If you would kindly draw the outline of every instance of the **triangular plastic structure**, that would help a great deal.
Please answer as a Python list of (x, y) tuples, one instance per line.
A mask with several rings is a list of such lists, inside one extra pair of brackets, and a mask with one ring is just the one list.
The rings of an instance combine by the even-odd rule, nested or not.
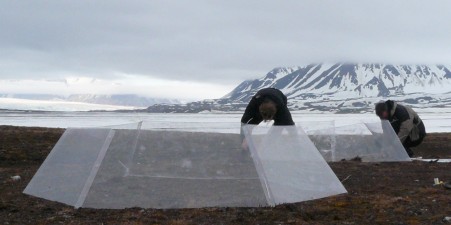
[[(316, 149), (305, 134), (299, 133), (297, 137), (281, 135), (278, 139), (286, 144), (287, 149), (274, 148), (273, 152), (284, 152), (291, 155), (288, 167), (279, 165), (285, 158), (276, 158), (272, 161), (267, 158), (272, 154), (269, 150), (256, 148), (260, 136), (248, 133), (250, 143), (256, 143), (247, 151), (243, 151), (240, 135), (212, 132), (199, 132), (172, 130), (154, 130), (146, 129), (146, 123), (135, 124), (103, 128), (68, 128), (25, 189), (24, 193), (78, 207), (93, 208), (113, 208), (117, 209), (133, 207), (154, 208), (242, 207), (269, 206), (282, 203), (302, 201), (346, 192), (342, 185), (321, 157)], [(306, 165), (315, 164), (310, 168), (299, 167), (296, 162)], [(261, 175), (261, 164), (266, 175), (266, 181)], [(265, 182), (271, 185), (269, 189), (261, 184)], [(267, 133), (269, 138), (276, 133)], [(275, 172), (280, 177), (272, 177)], [(272, 198), (267, 197), (270, 190)], [(306, 145), (308, 150), (301, 151)], [(296, 154), (294, 148), (300, 150)]]
[(369, 123), (363, 123), (339, 127), (335, 128), (336, 143), (334, 153), (334, 161), (346, 160), (350, 160), (357, 157), (366, 162), (394, 162), (411, 161), (411, 160), (389, 122), (385, 120), (379, 122)]
[(331, 169), (318, 150), (301, 127), (291, 126), (276, 126), (268, 127), (247, 125), (243, 128), (257, 169), (268, 204), (272, 206), (279, 204), (305, 201), (346, 193), (345, 189), (337, 177)]
[(325, 159), (326, 161), (331, 162), (346, 160), (350, 160), (358, 158), (364, 162), (394, 162), (411, 161), (411, 160), (393, 129), (389, 121), (383, 120), (379, 122), (368, 123), (362, 122), (341, 126), (335, 126), (334, 121), (306, 121), (298, 123), (305, 130), (309, 137)]

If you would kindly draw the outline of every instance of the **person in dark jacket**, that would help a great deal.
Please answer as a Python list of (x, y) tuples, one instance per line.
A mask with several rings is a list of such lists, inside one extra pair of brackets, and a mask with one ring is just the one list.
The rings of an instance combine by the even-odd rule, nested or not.
[(258, 91), (252, 98), (246, 109), (244, 114), (241, 119), (241, 123), (246, 124), (254, 124), (256, 125), (263, 121), (267, 121), (274, 120), (274, 125), (294, 125), (292, 117), (288, 109), (287, 104), (287, 98), (280, 90), (273, 88), (265, 88)]
[[(274, 120), (274, 125), (278, 126), (291, 125), (295, 124), (287, 106), (287, 98), (280, 90), (273, 88), (265, 88), (260, 90), (253, 96), (245, 110), (245, 111), (241, 119), (241, 124), (243, 125), (250, 124), (257, 125), (263, 121), (267, 121)], [(245, 149), (247, 149), (247, 143), (244, 137), (243, 130), (241, 130), (241, 137), (243, 141), (242, 146)]]
[(404, 147), (409, 156), (412, 157), (415, 153), (409, 148), (417, 146), (421, 144), (426, 135), (425, 127), (422, 121), (418, 115), (411, 107), (402, 105), (394, 101), (388, 100), (389, 101), (378, 103), (376, 104), (375, 109), (377, 115), (380, 119), (384, 120), (388, 120), (393, 128)]

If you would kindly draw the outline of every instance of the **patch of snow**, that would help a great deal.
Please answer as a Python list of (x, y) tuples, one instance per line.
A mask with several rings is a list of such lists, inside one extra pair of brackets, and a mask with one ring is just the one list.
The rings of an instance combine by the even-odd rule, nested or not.
[(31, 100), (10, 98), (0, 98), (0, 109), (17, 110), (43, 111), (81, 111), (102, 110), (106, 110), (108, 111), (125, 109), (128, 110), (136, 109), (138, 107), (132, 107), (109, 105), (105, 105), (85, 103), (76, 102), (58, 101), (35, 100)]

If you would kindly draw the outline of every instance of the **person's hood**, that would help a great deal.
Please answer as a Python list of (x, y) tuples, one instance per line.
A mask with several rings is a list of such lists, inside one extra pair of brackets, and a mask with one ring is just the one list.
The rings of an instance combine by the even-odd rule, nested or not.
[(391, 100), (387, 101), (387, 105), (388, 103), (390, 107), (391, 104), (390, 117), (393, 117), (394, 114), (397, 106), (397, 103), (394, 101), (389, 101)]

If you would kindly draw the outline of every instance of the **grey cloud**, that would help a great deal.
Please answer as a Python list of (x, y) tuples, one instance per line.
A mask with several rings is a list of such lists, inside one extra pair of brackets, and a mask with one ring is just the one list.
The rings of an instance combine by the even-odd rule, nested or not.
[(0, 78), (27, 78), (32, 77), (61, 78), (69, 74), (78, 74), (102, 78), (114, 77), (121, 73), (146, 75), (165, 79), (203, 81), (229, 84), (259, 76), (276, 66), (290, 66), (328, 61), (411, 63), (448, 63), (451, 58), (451, 1), (361, 1), (319, 1), (306, 1), (193, 1), (36, 1), (30, 2), (8, 1), (0, 6), (0, 52)]

